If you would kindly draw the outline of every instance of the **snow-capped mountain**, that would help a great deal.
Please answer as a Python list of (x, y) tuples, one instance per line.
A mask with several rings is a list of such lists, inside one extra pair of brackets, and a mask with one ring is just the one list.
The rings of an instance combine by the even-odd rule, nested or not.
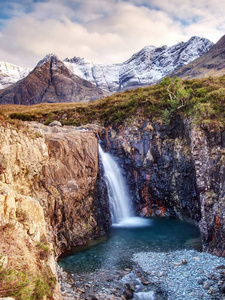
[(187, 64), (204, 54), (213, 46), (213, 43), (207, 39), (194, 36), (186, 42), (182, 42), (170, 47), (165, 46), (159, 47), (151, 46), (147, 46), (140, 51), (131, 56), (131, 58), (120, 64), (95, 64), (87, 59), (76, 57), (69, 59), (68, 58), (64, 60), (64, 64), (76, 75), (93, 83), (100, 88), (106, 91), (114, 92), (131, 87), (152, 84), (158, 81), (165, 76), (169, 74), (179, 67)]
[(2, 61), (0, 61), (0, 89), (6, 88), (7, 87), (21, 79), (22, 79), (28, 75), (31, 70), (32, 69), (24, 68), (20, 67), (10, 63)]
[[(182, 42), (170, 47), (165, 46), (159, 47), (151, 46), (147, 46), (140, 51), (131, 56), (127, 61), (119, 64), (95, 64), (89, 60), (84, 58), (75, 57), (71, 59), (66, 58), (62, 63), (63, 67), (66, 67), (73, 74), (93, 84), (105, 92), (110, 93), (116, 92), (127, 88), (153, 84), (169, 74), (178, 68), (187, 64), (206, 53), (214, 44), (207, 39), (198, 37), (192, 37), (188, 42)], [(31, 69), (26, 69), (6, 62), (0, 61), (0, 89), (6, 88), (27, 76), (31, 71)], [(54, 54), (50, 54), (38, 63), (37, 67), (39, 67), (47, 61)]]

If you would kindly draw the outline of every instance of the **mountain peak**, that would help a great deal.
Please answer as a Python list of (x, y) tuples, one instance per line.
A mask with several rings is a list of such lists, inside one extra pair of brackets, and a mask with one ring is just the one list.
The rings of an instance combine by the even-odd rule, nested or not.
[(86, 58), (83, 58), (75, 56), (74, 57), (70, 59), (68, 58), (64, 59), (63, 62), (66, 62), (78, 64), (93, 64), (90, 60)]
[(0, 104), (17, 104), (30, 105), (45, 102), (49, 103), (64, 102), (88, 102), (104, 96), (105, 94), (102, 90), (89, 82), (73, 74), (57, 56), (53, 54), (47, 54), (38, 64), (30, 74), (26, 77), (7, 88), (0, 91)]
[[(210, 76), (221, 76), (225, 74), (225, 62), (224, 64), (225, 52), (224, 50), (225, 46), (225, 35), (221, 37), (217, 43), (210, 47), (209, 51), (206, 51), (202, 56), (196, 57), (196, 59), (191, 62), (190, 63), (175, 70), (169, 75), (173, 76), (177, 76), (188, 79), (193, 78), (202, 78)], [(210, 40), (204, 39), (208, 42)]]
[(56, 55), (52, 53), (48, 54), (43, 58), (43, 59), (39, 61), (36, 67), (40, 67), (41, 66), (47, 62), (52, 60), (52, 59), (56, 60), (60, 60), (57, 55)]

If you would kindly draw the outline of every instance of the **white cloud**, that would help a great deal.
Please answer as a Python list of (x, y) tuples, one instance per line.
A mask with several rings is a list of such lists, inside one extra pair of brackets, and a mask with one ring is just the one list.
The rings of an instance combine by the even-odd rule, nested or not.
[[(95, 62), (111, 63), (124, 61), (137, 51), (149, 44), (158, 46), (166, 44), (171, 45), (183, 40), (185, 41), (193, 35), (198, 35), (206, 37), (216, 42), (225, 32), (225, 26), (223, 20), (223, 13), (225, 5), (219, 1), (201, 0), (188, 0), (184, 1), (176, 0), (167, 1), (163, 0), (132, 0), (128, 1), (122, 0), (51, 0), (33, 3), (31, 0), (15, 3), (11, 0), (11, 10), (17, 9), (17, 13), (10, 13), (14, 16), (5, 22), (4, 27), (0, 33), (0, 60), (10, 61), (19, 65), (32, 67), (48, 53), (55, 53), (61, 58), (79, 56), (88, 58)], [(9, 15), (10, 6), (4, 7)]]

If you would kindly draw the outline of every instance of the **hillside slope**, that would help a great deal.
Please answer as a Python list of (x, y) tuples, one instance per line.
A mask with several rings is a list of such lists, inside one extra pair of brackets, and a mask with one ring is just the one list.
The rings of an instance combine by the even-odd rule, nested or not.
[(181, 77), (186, 79), (197, 78), (202, 78), (210, 76), (217, 76), (215, 77), (221, 76), (225, 74), (225, 34), (209, 51), (200, 57), (191, 62), (185, 66), (179, 68), (173, 72), (170, 76), (175, 76)]

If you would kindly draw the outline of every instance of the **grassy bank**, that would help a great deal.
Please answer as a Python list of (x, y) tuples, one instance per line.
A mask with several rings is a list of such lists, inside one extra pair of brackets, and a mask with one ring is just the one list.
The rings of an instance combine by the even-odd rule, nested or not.
[(213, 78), (186, 80), (182, 81), (179, 79), (166, 79), (160, 84), (150, 87), (139, 88), (112, 95), (89, 103), (60, 103), (50, 104), (44, 103), (32, 106), (8, 105), (1, 105), (0, 112), (3, 118), (10, 120), (34, 121), (38, 121), (47, 125), (54, 120), (59, 120), (64, 125), (71, 125), (78, 126), (90, 123), (97, 122), (105, 126), (112, 124), (123, 124), (125, 120), (130, 119), (134, 116), (143, 119), (147, 119), (151, 121), (158, 120), (168, 123), (175, 117), (179, 115), (183, 117), (190, 117), (197, 123), (205, 123), (220, 127), (225, 125), (225, 76), (217, 78)]

